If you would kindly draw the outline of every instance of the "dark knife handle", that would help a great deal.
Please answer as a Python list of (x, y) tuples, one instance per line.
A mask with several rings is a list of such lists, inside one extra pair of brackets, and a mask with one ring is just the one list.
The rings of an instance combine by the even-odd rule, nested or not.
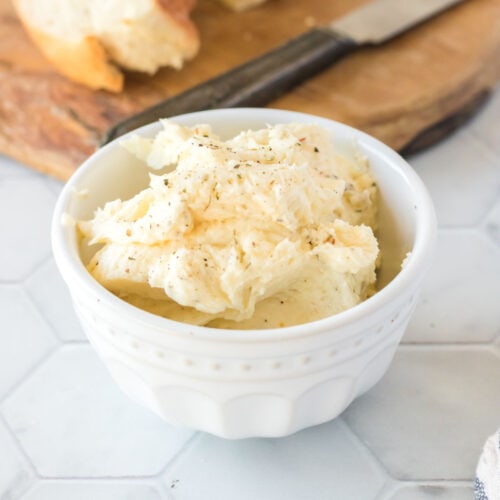
[(173, 97), (163, 101), (116, 124), (107, 131), (102, 143), (102, 145), (129, 131), (158, 119), (201, 110), (220, 108), (250, 106), (262, 106), (324, 69), (343, 56), (357, 47), (357, 43), (328, 29), (312, 29), (263, 55)]

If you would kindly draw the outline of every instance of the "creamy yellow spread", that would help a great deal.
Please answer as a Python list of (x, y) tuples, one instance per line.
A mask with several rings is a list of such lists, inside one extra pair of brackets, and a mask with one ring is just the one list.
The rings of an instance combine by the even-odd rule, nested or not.
[(376, 214), (377, 189), (366, 159), (360, 156), (349, 160), (337, 152), (328, 132), (317, 125), (296, 124), (278, 125), (255, 131), (245, 131), (224, 142), (206, 125), (185, 127), (163, 120), (163, 129), (154, 139), (135, 137), (123, 142), (123, 146), (154, 169), (174, 168), (167, 173), (150, 174), (150, 186), (128, 200), (112, 200), (96, 211), (93, 220), (79, 222), (78, 227), (90, 244), (101, 244), (87, 268), (97, 281), (127, 302), (153, 313), (187, 323), (224, 328), (266, 328), (287, 326), (317, 320), (351, 307), (373, 294), (378, 247), (373, 231)]

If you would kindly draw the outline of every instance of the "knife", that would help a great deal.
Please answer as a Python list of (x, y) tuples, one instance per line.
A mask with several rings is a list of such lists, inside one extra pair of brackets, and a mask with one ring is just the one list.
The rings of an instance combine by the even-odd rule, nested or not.
[(131, 116), (108, 129), (100, 145), (102, 145), (129, 131), (161, 118), (208, 109), (265, 105), (282, 94), (323, 70), (345, 55), (364, 45), (374, 45), (382, 43), (463, 0), (374, 0), (324, 27), (315, 28), (260, 56), (203, 83)]

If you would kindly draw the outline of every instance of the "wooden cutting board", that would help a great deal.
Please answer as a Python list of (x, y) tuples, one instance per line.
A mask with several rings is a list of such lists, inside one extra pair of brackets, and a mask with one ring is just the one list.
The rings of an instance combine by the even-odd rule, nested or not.
[[(107, 127), (126, 116), (254, 57), (317, 24), (327, 23), (361, 4), (366, 0), (270, 0), (262, 6), (243, 13), (231, 12), (211, 0), (199, 0), (193, 16), (201, 32), (202, 47), (198, 56), (180, 71), (164, 69), (154, 77), (128, 73), (125, 91), (119, 95), (92, 91), (56, 74), (24, 33), (8, 0), (0, 4), (0, 151), (44, 172), (65, 180), (97, 146), (101, 135)], [(365, 130), (398, 150), (409, 151), (421, 148), (438, 139), (455, 127), (477, 107), (500, 77), (500, 0), (470, 0), (381, 47), (365, 48), (343, 60), (292, 92), (272, 103), (272, 107), (303, 111), (335, 119)]]

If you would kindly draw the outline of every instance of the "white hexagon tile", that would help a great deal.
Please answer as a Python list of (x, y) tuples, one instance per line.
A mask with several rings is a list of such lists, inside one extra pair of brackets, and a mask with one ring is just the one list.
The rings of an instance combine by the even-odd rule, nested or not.
[(5, 419), (38, 472), (44, 477), (106, 477), (151, 476), (159, 473), (192, 435), (191, 431), (172, 428), (154, 415), (129, 401), (114, 384), (102, 364), (88, 345), (62, 347), (54, 354), (14, 393), (3, 402), (1, 409)]
[(18, 285), (0, 285), (1, 338), (0, 359), (0, 400), (33, 368), (57, 345), (56, 339), (43, 317), (35, 308), (23, 290)]
[(420, 296), (416, 310), (411, 320), (404, 338), (403, 342), (429, 342), (433, 343), (448, 342), (487, 342), (492, 340), (499, 331), (500, 315), (499, 299), (500, 295), (500, 266), (499, 249), (484, 231), (467, 229), (443, 229), (439, 231), (437, 252), (432, 269)]
[(148, 482), (128, 480), (120, 481), (112, 480), (104, 481), (96, 480), (91, 482), (74, 480), (64, 481), (45, 480), (39, 482), (33, 487), (28, 492), (23, 498), (23, 500), (161, 500), (163, 497), (157, 486)]
[(486, 437), (494, 432), (500, 423), (500, 399), (499, 395), (500, 359), (494, 349), (487, 347), (467, 348), (460, 346), (443, 349), (418, 346), (405, 346), (400, 349), (384, 379), (371, 391), (353, 403), (344, 413), (342, 417), (357, 435), (383, 464), (392, 477), (403, 480), (469, 480), (478, 458), (478, 454)]
[(325, 500), (333, 498), (375, 498), (386, 481), (386, 475), (376, 462), (340, 422), (336, 421), (312, 428), (281, 439), (250, 439), (238, 441), (228, 441), (202, 434), (165, 473), (164, 480), (175, 499), (182, 500), (196, 498), (222, 498), (244, 500), (267, 498), (294, 500), (306, 499)]
[(0, 232), (3, 244), (0, 248), (0, 500), (283, 500), (463, 500), (472, 498), (472, 480), (483, 443), (500, 425), (500, 132), (500, 89), (480, 114), (456, 134), (410, 160), (427, 185), (434, 200), (440, 225), (437, 256), (403, 341), (390, 368), (379, 384), (352, 404), (338, 420), (280, 439), (223, 440), (209, 435), (171, 427), (131, 401), (114, 384), (79, 327), (64, 284), (51, 258), (49, 228), (54, 203), (63, 183), (35, 173), (13, 161), (0, 156)]
[(411, 159), (411, 163), (424, 181), (432, 197), (440, 226), (474, 226), (479, 224), (498, 198), (500, 191), (500, 175), (498, 161), (467, 131), (462, 130), (443, 142), (438, 146), (417, 155)]
[(0, 499), (5, 500), (19, 498), (35, 480), (36, 476), (29, 462), (23, 457), (22, 453), (16, 443), (14, 438), (4, 425), (0, 418)]
[[(86, 341), (86, 337), (75, 315), (72, 304), (66, 285), (60, 275), (52, 258), (38, 267), (24, 283), (25, 288), (39, 310), (43, 312), (45, 318), (61, 340), (66, 341)], [(53, 300), (55, 296), (59, 300)]]
[(43, 260), (48, 258), (51, 252), (50, 243), (50, 227), (51, 217), (56, 198), (39, 175), (34, 175), (23, 178), (8, 178), (0, 182), (0, 226), (0, 233), (9, 243), (0, 245), (0, 261), (2, 265), (0, 272), (0, 281), (18, 281), (30, 275)]

